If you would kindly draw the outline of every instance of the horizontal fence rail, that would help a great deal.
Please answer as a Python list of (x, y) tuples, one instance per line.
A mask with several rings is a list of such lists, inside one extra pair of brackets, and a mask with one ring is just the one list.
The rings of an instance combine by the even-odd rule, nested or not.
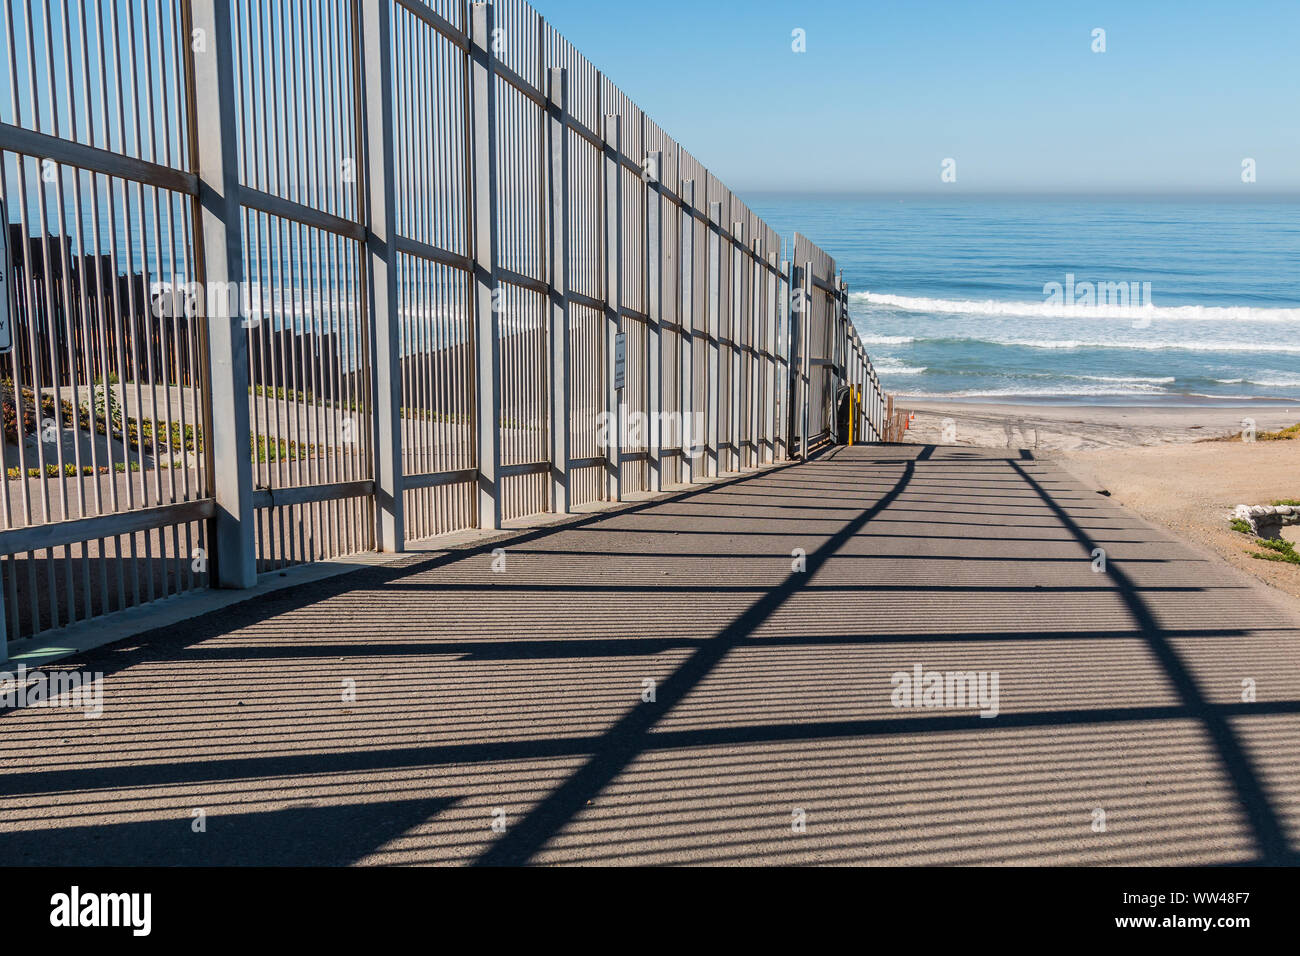
[(0, 660), (7, 642), (203, 587), (250, 587), (262, 572), (369, 550), (402, 551), (408, 541), (606, 502), (807, 456), (830, 442), (899, 440), (901, 429), (848, 314), (847, 289), (833, 259), (802, 235), (783, 240), (524, 2), (442, 0), (152, 0), (31, 0), (0, 6), (0, 39), (9, 67), (0, 72), (0, 178), (13, 348), (0, 356), (5, 474), (0, 535)]

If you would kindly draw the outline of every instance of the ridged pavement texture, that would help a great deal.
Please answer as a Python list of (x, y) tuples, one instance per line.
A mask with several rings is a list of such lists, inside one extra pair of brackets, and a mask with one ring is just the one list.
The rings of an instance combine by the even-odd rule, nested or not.
[[(103, 716), (91, 719), (69, 708), (16, 709), (0, 714), (0, 858), (11, 864), (992, 864), (1191, 864), (1295, 861), (1300, 817), (1300, 618), (1218, 560), (1187, 547), (1027, 454), (918, 446), (861, 446), (465, 550), (442, 551), (296, 588), (83, 656), (65, 667), (105, 671)], [(981, 718), (977, 706), (894, 707), (893, 674), (929, 671), (998, 673), (999, 715)], [(504, 570), (494, 571), (491, 547), (505, 548)]]

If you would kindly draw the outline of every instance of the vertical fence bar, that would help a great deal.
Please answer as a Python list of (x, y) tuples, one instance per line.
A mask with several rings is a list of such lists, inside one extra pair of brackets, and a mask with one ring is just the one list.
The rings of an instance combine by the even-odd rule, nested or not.
[(732, 258), (731, 309), (729, 338), (731, 342), (729, 403), (728, 409), (730, 444), (728, 459), (728, 471), (738, 471), (743, 467), (742, 452), (742, 401), (743, 373), (741, 344), (742, 340), (744, 286), (743, 281), (745, 252), (744, 247), (744, 223), (736, 220), (732, 225)]
[(791, 378), (790, 374), (791, 350), (791, 325), (790, 304), (792, 265), (788, 260), (781, 260), (776, 278), (778, 292), (775, 303), (777, 335), (775, 360), (777, 368), (774, 420), (775, 439), (779, 446), (778, 460), (788, 460), (790, 456), (790, 436)]
[(776, 252), (768, 253), (766, 265), (767, 281), (766, 349), (764, 359), (767, 387), (763, 413), (765, 450), (763, 460), (770, 464), (777, 462), (777, 441), (781, 403), (778, 373), (778, 301), (779, 288), (776, 257)]
[(801, 347), (800, 337), (802, 327), (798, 317), (797, 300), (801, 292), (799, 267), (792, 261), (782, 263), (786, 282), (786, 298), (784, 309), (787, 326), (785, 336), (786, 361), (783, 376), (783, 391), (787, 404), (782, 425), (786, 439), (786, 458), (794, 457), (797, 446), (797, 420), (799, 377), (795, 364)]
[(550, 327), (551, 375), (550, 432), (552, 511), (560, 515), (569, 511), (570, 491), (570, 411), (569, 388), (570, 366), (569, 317), (569, 178), (568, 129), (568, 76), (566, 68), (551, 68), (548, 74), (548, 162), (550, 245)]
[(746, 430), (746, 467), (757, 468), (762, 465), (762, 424), (760, 416), (760, 403), (763, 398), (763, 379), (760, 359), (764, 342), (763, 329), (765, 324), (760, 320), (763, 300), (762, 275), (762, 234), (751, 238), (747, 254), (747, 306), (745, 314), (746, 336), (745, 366), (746, 370), (746, 395), (745, 408)]
[(658, 492), (663, 488), (662, 472), (663, 468), (662, 453), (663, 438), (660, 413), (663, 409), (661, 360), (663, 339), (662, 278), (663, 249), (662, 244), (662, 173), (663, 151), (653, 151), (647, 156), (646, 203), (646, 257), (647, 309), (649, 325), (647, 329), (647, 414), (649, 418), (648, 450), (650, 469), (650, 492)]
[(691, 484), (698, 476), (695, 460), (691, 453), (705, 437), (697, 433), (694, 423), (694, 350), (695, 346), (694, 323), (694, 290), (695, 182), (685, 178), (680, 185), (681, 208), (680, 212), (681, 226), (680, 333), (680, 409), (682, 418), (681, 431), (681, 482)]
[(478, 489), (478, 528), (488, 530), (501, 527), (502, 511), (499, 478), (501, 455), (499, 428), (501, 413), (499, 313), (496, 298), (499, 263), (499, 243), (497, 213), (498, 180), (496, 138), (496, 100), (494, 56), (492, 51), (493, 9), (490, 3), (471, 4), (470, 80), (470, 114), (469, 133), (471, 138), (475, 333), (477, 479)]
[(869, 378), (870, 363), (865, 351), (859, 347), (859, 364), (858, 381), (861, 394), (864, 440), (875, 440), (871, 419), (872, 401)]
[(862, 386), (863, 371), (865, 367), (863, 355), (855, 343), (852, 353), (853, 361), (853, 369), (852, 386), (855, 396), (856, 433), (862, 440), (866, 440), (867, 432), (865, 425), (865, 418), (863, 401), (866, 393)]
[(721, 203), (712, 201), (709, 205), (708, 242), (708, 288), (707, 343), (706, 392), (707, 400), (706, 419), (708, 456), (706, 462), (706, 474), (714, 478), (723, 470), (719, 445), (720, 427), (719, 386), (721, 318)]
[(606, 411), (607, 493), (610, 501), (622, 501), (621, 483), (622, 449), (622, 389), (618, 388), (615, 373), (619, 338), (622, 332), (622, 162), (620, 117), (616, 114), (606, 114), (604, 118), (604, 207), (605, 257), (604, 290), (606, 314), (606, 370), (607, 380)]
[(747, 447), (746, 460), (750, 468), (760, 467), (762, 463), (763, 434), (761, 404), (763, 397), (763, 370), (761, 358), (764, 343), (762, 313), (763, 294), (762, 257), (763, 242), (761, 238), (755, 238), (751, 244), (748, 271), (749, 306), (746, 312), (747, 346), (745, 359), (747, 371), (746, 427), (747, 431)]
[(379, 550), (390, 552), (404, 551), (405, 524), (403, 511), (402, 414), (403, 403), (395, 237), (394, 146), (390, 31), (391, 0), (362, 0), (361, 15), (363, 70), (359, 78), (364, 90), (365, 136), (367, 190), (363, 193), (369, 218), (366, 239), (373, 364), (372, 371), (376, 526)]
[[(192, 18), (190, 36), (207, 40), (190, 44), (187, 98), (195, 121), (190, 126), (191, 161), (199, 176), (196, 276), (206, 290), (203, 326), (206, 341), (208, 416), (204, 423), (209, 473), (216, 504), (211, 536), (213, 580), (222, 588), (251, 588), (256, 582), (249, 409), (249, 350), (240, 310), (243, 263), (230, 0), (194, 0), (189, 6)], [(235, 290), (234, 296), (210, 294), (215, 289)]]
[(855, 345), (850, 353), (852, 368), (852, 374), (850, 378), (850, 386), (852, 390), (852, 410), (854, 426), (853, 432), (856, 438), (862, 439), (865, 433), (863, 423), (865, 418), (861, 413), (862, 409), (861, 398), (863, 394), (860, 383), (862, 366), (861, 357)]
[(803, 311), (801, 321), (801, 336), (803, 340), (801, 350), (800, 393), (799, 413), (801, 417), (800, 456), (802, 460), (807, 460), (810, 446), (811, 410), (812, 397), (811, 376), (811, 327), (813, 320), (813, 298), (817, 291), (813, 282), (814, 274), (812, 260), (807, 260), (801, 268), (800, 288)]
[(860, 390), (862, 406), (862, 432), (864, 440), (875, 441), (870, 419), (871, 402), (871, 394), (869, 384), (869, 371), (870, 365), (868, 357), (864, 349), (859, 345), (858, 354), (858, 386)]

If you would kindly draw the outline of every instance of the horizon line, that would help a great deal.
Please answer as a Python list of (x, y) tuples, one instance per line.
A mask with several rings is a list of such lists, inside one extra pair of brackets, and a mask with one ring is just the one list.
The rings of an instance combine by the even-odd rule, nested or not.
[(1031, 198), (1194, 198), (1248, 200), (1264, 200), (1275, 199), (1300, 200), (1300, 189), (1250, 192), (1231, 191), (1153, 189), (1073, 189), (1013, 190), (891, 189), (758, 187), (754, 188), (740, 186), (737, 190), (752, 194), (807, 196), (916, 198), (960, 197), (975, 198), (998, 197)]

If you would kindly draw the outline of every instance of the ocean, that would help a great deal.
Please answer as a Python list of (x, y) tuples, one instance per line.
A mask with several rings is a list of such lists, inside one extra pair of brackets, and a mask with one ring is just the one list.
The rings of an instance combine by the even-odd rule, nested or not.
[(1224, 405), (1300, 398), (1300, 199), (952, 197), (883, 197), (761, 194), (747, 197), (754, 211), (786, 237), (800, 230), (835, 258), (850, 288), (850, 312), (886, 389), (897, 394), (977, 401), (1155, 405), (1173, 403)]

